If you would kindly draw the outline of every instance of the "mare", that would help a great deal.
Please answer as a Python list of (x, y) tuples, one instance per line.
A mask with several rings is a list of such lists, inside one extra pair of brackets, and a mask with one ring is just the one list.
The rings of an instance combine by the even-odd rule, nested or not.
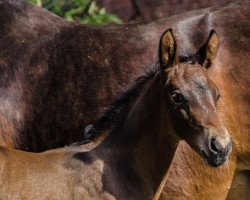
[(94, 27), (70, 23), (41, 8), (20, 0), (0, 0), (0, 137), (0, 144), (6, 146), (29, 151), (41, 151), (66, 145), (76, 141), (82, 137), (85, 126), (92, 123), (96, 118), (114, 99), (118, 95), (156, 63), (158, 57), (157, 53), (158, 43), (162, 33), (169, 27), (173, 29), (177, 43), (182, 44), (177, 49), (176, 55), (178, 60), (185, 60), (204, 44), (211, 29), (215, 29), (220, 39), (217, 56), (212, 67), (208, 69), (209, 73), (221, 92), (222, 97), (218, 102), (218, 112), (225, 126), (231, 135), (234, 146), (234, 150), (227, 165), (221, 166), (215, 170), (206, 165), (193, 151), (186, 143), (180, 141), (162, 198), (171, 199), (225, 199), (231, 184), (235, 171), (250, 170), (250, 163), (249, 96), (250, 92), (249, 83), (249, 17), (250, 2), (245, 0), (206, 9), (198, 10), (149, 23), (117, 26), (108, 26)]
[[(95, 147), (90, 149), (85, 144), (46, 151), (42, 153), (34, 153), (0, 147), (0, 172), (1, 176), (0, 183), (0, 193), (2, 199), (87, 199), (93, 199), (148, 200), (154, 197), (163, 180), (167, 175), (179, 140), (183, 139), (212, 166), (219, 166), (225, 162), (231, 150), (231, 138), (222, 123), (216, 109), (216, 104), (219, 98), (219, 91), (214, 82), (210, 79), (206, 68), (210, 67), (217, 51), (218, 39), (215, 32), (211, 32), (206, 47), (206, 52), (201, 56), (200, 64), (195, 60), (183, 63), (175, 62), (176, 44), (172, 32), (168, 29), (161, 38), (159, 56), (160, 62), (155, 69), (139, 79), (132, 88), (123, 95), (92, 127), (104, 126), (108, 132), (107, 136), (97, 142)], [(115, 115), (116, 119), (110, 125), (110, 119)], [(118, 103), (121, 107), (117, 108)]]

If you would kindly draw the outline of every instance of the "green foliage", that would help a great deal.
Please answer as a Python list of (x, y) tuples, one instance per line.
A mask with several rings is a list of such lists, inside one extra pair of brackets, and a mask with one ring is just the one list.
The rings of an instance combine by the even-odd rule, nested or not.
[(105, 8), (101, 8), (97, 5), (96, 0), (26, 0), (28, 1), (36, 4), (40, 4), (45, 8), (59, 16), (63, 17), (66, 19), (70, 21), (75, 21), (79, 23), (88, 24), (92, 24), (97, 25), (111, 23), (121, 24), (122, 20), (117, 17), (116, 15), (106, 12)]

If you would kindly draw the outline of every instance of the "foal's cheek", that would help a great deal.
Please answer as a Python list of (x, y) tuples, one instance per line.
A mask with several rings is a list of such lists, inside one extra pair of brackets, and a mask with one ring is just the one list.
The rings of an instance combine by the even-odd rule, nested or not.
[(188, 120), (189, 118), (187, 113), (186, 110), (182, 109), (180, 109), (180, 112), (184, 120)]
[(186, 139), (188, 135), (188, 126), (189, 118), (187, 112), (183, 109), (174, 109), (176, 110), (172, 110), (171, 114), (172, 118), (172, 123), (176, 132), (181, 139)]

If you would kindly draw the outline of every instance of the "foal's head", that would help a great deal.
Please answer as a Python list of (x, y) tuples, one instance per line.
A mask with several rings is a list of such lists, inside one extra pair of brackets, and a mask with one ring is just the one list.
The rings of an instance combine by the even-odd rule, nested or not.
[(160, 59), (162, 70), (162, 76), (166, 90), (166, 97), (169, 110), (170, 119), (174, 130), (180, 138), (184, 139), (201, 155), (205, 158), (210, 165), (214, 166), (218, 166), (225, 162), (232, 148), (230, 136), (223, 125), (217, 112), (216, 105), (220, 96), (219, 90), (215, 84), (210, 78), (206, 69), (211, 66), (216, 55), (218, 44), (218, 39), (216, 33), (212, 30), (207, 41), (202, 50), (197, 52), (201, 52), (199, 56), (200, 60), (196, 62), (176, 63), (175, 58), (176, 44), (173, 36), (171, 30), (167, 30), (162, 36), (160, 44)]

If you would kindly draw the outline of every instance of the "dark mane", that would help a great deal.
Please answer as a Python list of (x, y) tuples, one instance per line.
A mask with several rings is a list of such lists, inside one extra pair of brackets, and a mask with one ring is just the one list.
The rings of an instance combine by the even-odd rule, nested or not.
[(144, 75), (140, 77), (133, 83), (131, 87), (130, 87), (125, 91), (113, 102), (109, 108), (107, 108), (93, 126), (97, 129), (106, 129), (115, 121), (117, 121), (117, 117), (121, 118), (121, 115), (125, 112), (130, 108), (141, 93), (142, 90), (147, 83), (151, 80), (152, 80), (158, 69), (154, 69), (149, 71)]
[(74, 146), (83, 144), (88, 143), (92, 141), (97, 138), (100, 134), (100, 133), (116, 127), (117, 126), (122, 122), (133, 105), (137, 99), (140, 95), (143, 89), (147, 84), (148, 82), (154, 78), (155, 74), (159, 71), (159, 67), (158, 63), (153, 67), (149, 67), (150, 70), (144, 75), (140, 77), (126, 90), (119, 95), (113, 102), (100, 116), (96, 121), (85, 133), (84, 138), (79, 142), (73, 144), (70, 146)]

